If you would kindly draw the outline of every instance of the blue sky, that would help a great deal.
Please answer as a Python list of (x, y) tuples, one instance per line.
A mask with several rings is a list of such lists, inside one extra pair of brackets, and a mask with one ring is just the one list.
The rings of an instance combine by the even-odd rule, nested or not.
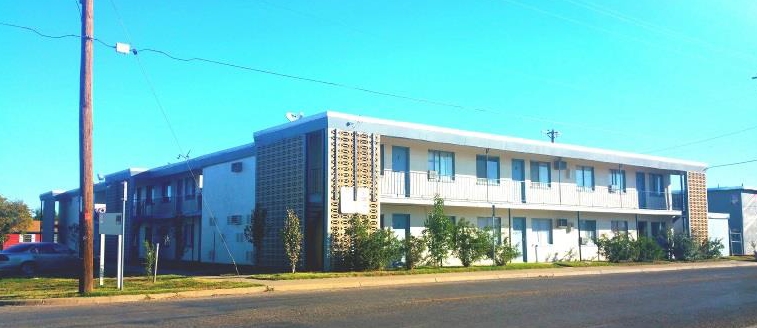
[[(181, 150), (195, 156), (253, 141), (252, 132), (285, 122), (284, 113), (290, 111), (312, 114), (328, 110), (527, 138), (547, 140), (540, 132), (553, 127), (563, 133), (558, 142), (681, 158), (715, 165), (757, 158), (757, 80), (749, 79), (757, 73), (757, 2), (749, 0), (707, 1), (480, 0), (470, 1), (194, 1), (97, 0), (95, 4), (95, 36), (107, 43), (126, 42), (139, 49), (159, 49), (180, 57), (200, 57), (460, 106), (450, 107), (383, 96), (204, 63), (175, 61), (158, 54), (123, 55), (96, 43), (94, 70), (94, 172), (106, 174), (130, 167), (153, 167), (176, 161)], [(78, 187), (78, 123), (79, 41), (73, 38), (47, 39), (25, 30), (0, 25), (0, 144), (0, 194), (39, 207), (38, 194), (54, 189), (70, 189)], [(77, 0), (0, 1), (0, 22), (31, 27), (50, 35), (79, 34)], [(708, 185), (757, 185), (756, 163), (710, 169)], [(749, 130), (709, 141), (680, 147), (676, 146), (745, 129)], [(166, 112), (169, 126), (156, 102), (156, 97)]]

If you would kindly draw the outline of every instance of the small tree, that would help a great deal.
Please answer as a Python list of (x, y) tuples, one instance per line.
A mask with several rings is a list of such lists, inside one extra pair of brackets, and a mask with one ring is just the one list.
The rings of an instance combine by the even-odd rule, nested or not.
[(425, 242), (426, 241), (429, 253), (429, 259), (432, 265), (440, 267), (443, 266), (443, 261), (448, 257), (453, 245), (452, 237), (454, 228), (451, 221), (444, 213), (444, 200), (437, 195), (434, 198), (434, 204), (432, 209), (424, 223), (425, 228), (423, 232)]
[(452, 251), (455, 256), (459, 258), (464, 267), (469, 267), (472, 263), (484, 258), (491, 252), (493, 241), (491, 237), (491, 233), (486, 229), (478, 229), (465, 219), (461, 219), (454, 228), (453, 240), (454, 246)]
[(262, 261), (262, 256), (263, 240), (265, 236), (268, 225), (267, 220), (267, 211), (258, 204), (252, 212), (252, 220), (251, 224), (245, 227), (244, 233), (246, 240), (253, 245), (255, 252), (255, 264), (260, 265)]
[(349, 241), (348, 249), (345, 255), (345, 263), (350, 270), (379, 270), (385, 268), (393, 262), (399, 260), (402, 254), (402, 245), (395, 235), (390, 230), (378, 230), (372, 231), (369, 219), (365, 216), (353, 215), (349, 221), (349, 225), (345, 231), (346, 236)]
[(285, 221), (283, 229), (281, 231), (281, 236), (284, 246), (284, 250), (291, 267), (292, 273), (296, 273), (296, 266), (300, 260), (303, 240), (303, 234), (300, 227), (300, 221), (293, 209), (287, 209), (287, 217)]
[(506, 236), (502, 244), (496, 246), (492, 255), (492, 259), (495, 266), (504, 266), (511, 261), (522, 254), (518, 247), (520, 245), (510, 245), (509, 240)]
[(29, 207), (22, 201), (9, 201), (0, 195), (0, 249), (2, 249), (2, 245), (6, 242), (8, 235), (14, 232), (24, 232), (29, 226), (32, 220), (32, 216)]
[(424, 259), (424, 254), (426, 251), (426, 242), (423, 238), (410, 235), (404, 240), (403, 247), (403, 252), (405, 256), (405, 265), (406, 269), (411, 270), (415, 269)]
[(154, 247), (149, 240), (144, 240), (143, 245), (145, 249), (145, 261), (144, 265), (145, 273), (147, 277), (151, 277), (153, 275), (156, 256), (156, 252)]

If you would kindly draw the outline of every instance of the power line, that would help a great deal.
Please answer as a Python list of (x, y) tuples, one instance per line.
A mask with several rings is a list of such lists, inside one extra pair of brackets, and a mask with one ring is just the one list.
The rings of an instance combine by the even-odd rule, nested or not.
[[(47, 38), (54, 39), (72, 38), (81, 39), (80, 35), (71, 34), (57, 35), (49, 35), (41, 32), (36, 29), (30, 27), (17, 25), (3, 22), (0, 22), (0, 25), (4, 26), (17, 28), (27, 30), (33, 32), (39, 36)], [(115, 49), (115, 45), (109, 44), (97, 38), (90, 38), (95, 41), (96, 41), (105, 46), (111, 48)]]
[(726, 133), (719, 135), (707, 138), (692, 141), (680, 144), (667, 147), (644, 152), (645, 153), (653, 153), (672, 149), (679, 148), (706, 142), (722, 138), (738, 134), (748, 131), (752, 130), (757, 129), (757, 125), (743, 129)]
[(749, 160), (738, 162), (723, 164), (711, 166), (708, 167), (704, 170), (708, 170), (712, 168), (724, 167), (738, 165), (750, 163), (755, 162), (757, 162), (757, 159), (752, 159), (750, 160)]

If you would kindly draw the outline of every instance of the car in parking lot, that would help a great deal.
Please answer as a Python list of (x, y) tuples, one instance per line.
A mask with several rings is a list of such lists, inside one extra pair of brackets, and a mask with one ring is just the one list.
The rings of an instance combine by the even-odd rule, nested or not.
[(0, 272), (20, 273), (27, 276), (32, 276), (38, 273), (70, 273), (80, 266), (80, 260), (77, 252), (62, 244), (47, 242), (33, 242), (17, 244), (0, 251)]

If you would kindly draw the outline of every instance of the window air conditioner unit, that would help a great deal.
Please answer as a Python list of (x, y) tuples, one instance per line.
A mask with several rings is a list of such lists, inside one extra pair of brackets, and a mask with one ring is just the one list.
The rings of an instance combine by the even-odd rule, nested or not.
[(438, 172), (434, 170), (429, 170), (428, 173), (428, 179), (431, 180), (438, 180)]
[(241, 172), (242, 172), (243, 166), (242, 167), (242, 162), (235, 162), (231, 164), (231, 171), (236, 173)]

